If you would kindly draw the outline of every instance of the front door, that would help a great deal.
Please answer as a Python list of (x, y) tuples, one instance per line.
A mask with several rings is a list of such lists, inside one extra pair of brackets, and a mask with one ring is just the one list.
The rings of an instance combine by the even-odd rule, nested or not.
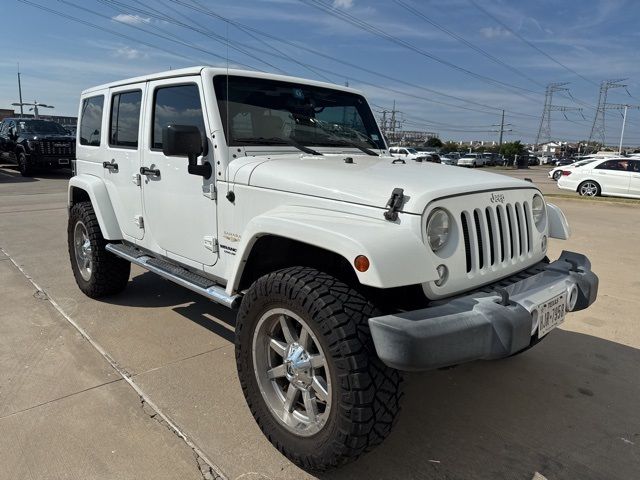
[(628, 160), (624, 159), (612, 159), (597, 165), (593, 170), (593, 177), (600, 185), (603, 193), (608, 194), (627, 194), (629, 189), (630, 175), (627, 170)]
[(141, 164), (141, 134), (140, 129), (141, 110), (146, 85), (141, 83), (111, 89), (106, 101), (105, 110), (108, 114), (108, 139), (106, 151), (108, 156), (103, 164), (103, 177), (112, 202), (118, 222), (123, 233), (130, 239), (141, 240), (144, 235), (144, 228), (140, 219), (142, 215), (142, 200), (139, 171)]
[(629, 168), (628, 168), (630, 175), (629, 195), (640, 197), (640, 160), (630, 160), (629, 163)]
[(198, 159), (198, 163), (208, 162), (215, 167), (213, 146), (208, 140), (210, 131), (203, 108), (202, 82), (199, 76), (181, 78), (179, 85), (174, 78), (149, 82), (145, 113), (145, 141), (142, 183), (144, 210), (144, 222), (146, 233), (168, 257), (188, 264), (195, 263), (212, 266), (217, 260), (216, 204), (212, 194), (215, 183), (215, 168), (209, 179), (188, 173), (188, 158), (164, 155), (162, 149), (163, 142), (162, 131), (168, 125), (195, 125), (200, 129), (206, 146), (204, 154)]

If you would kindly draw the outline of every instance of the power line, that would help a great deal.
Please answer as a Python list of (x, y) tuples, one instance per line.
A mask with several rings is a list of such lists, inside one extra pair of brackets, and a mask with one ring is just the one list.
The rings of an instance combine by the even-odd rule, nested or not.
[(477, 73), (434, 55), (429, 52), (410, 43), (398, 37), (392, 35), (379, 28), (372, 25), (348, 13), (334, 7), (320, 0), (298, 0), (301, 2), (342, 20), (361, 29), (401, 46), (413, 51), (418, 54), (442, 64), (465, 74), (502, 88), (516, 90), (516, 94), (529, 100), (533, 100), (520, 92), (526, 92), (540, 95), (540, 92), (534, 91), (526, 88), (511, 84)]
[(525, 38), (518, 33), (477, 3), (476, 0), (466, 0), (487, 16), (500, 25), (513, 35), (518, 38), (523, 42), (546, 57), (566, 70), (572, 73), (587, 82), (593, 85), (597, 85), (597, 83), (589, 79), (556, 59)]
[(403, 0), (394, 0), (396, 4), (397, 4), (408, 11), (456, 40), (489, 59), (495, 63), (502, 66), (507, 69), (533, 83), (544, 89), (544, 84), (524, 73), (520, 70), (506, 63), (480, 47), (468, 41), (460, 35), (448, 29), (435, 21), (419, 10)]

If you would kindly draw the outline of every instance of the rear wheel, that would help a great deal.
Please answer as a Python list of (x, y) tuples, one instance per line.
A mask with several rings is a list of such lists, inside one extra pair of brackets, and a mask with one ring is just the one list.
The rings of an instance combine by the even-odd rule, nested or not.
[(81, 291), (91, 298), (98, 298), (118, 293), (126, 287), (130, 273), (130, 263), (112, 254), (105, 249), (107, 242), (103, 237), (94, 211), (90, 202), (78, 202), (71, 208), (68, 223), (68, 248), (72, 268), (76, 282)]
[(263, 276), (254, 283), (243, 299), (236, 326), (236, 358), (239, 378), (249, 408), (266, 437), (286, 456), (301, 467), (316, 470), (325, 470), (348, 462), (381, 443), (390, 431), (399, 409), (401, 375), (397, 371), (385, 366), (376, 355), (368, 328), (368, 319), (379, 314), (375, 307), (357, 292), (330, 275), (305, 267), (293, 267)]
[(592, 197), (599, 196), (601, 192), (601, 189), (598, 183), (589, 180), (581, 183), (578, 188), (578, 193), (582, 196)]
[(562, 171), (561, 170), (557, 170), (559, 171), (554, 172), (552, 178), (557, 181), (562, 175)]

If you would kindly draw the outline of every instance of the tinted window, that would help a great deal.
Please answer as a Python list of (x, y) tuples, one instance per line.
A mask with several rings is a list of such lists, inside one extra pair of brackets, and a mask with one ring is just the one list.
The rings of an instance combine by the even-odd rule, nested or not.
[(640, 161), (638, 160), (630, 160), (629, 162), (629, 166), (628, 170), (635, 173), (640, 173)]
[(310, 85), (257, 78), (234, 76), (215, 76), (214, 81), (215, 91), (227, 141), (230, 146), (245, 145), (288, 145), (293, 140), (307, 146), (342, 146), (354, 143), (375, 148), (386, 148), (370, 109), (362, 96), (352, 93)]
[(80, 141), (81, 145), (99, 146), (100, 144), (101, 127), (104, 95), (88, 98), (83, 100), (80, 124)]
[(627, 170), (628, 160), (608, 160), (608, 161), (601, 163), (594, 168), (599, 169), (612, 170), (625, 171)]
[(156, 90), (155, 97), (153, 117), (154, 128), (152, 134), (152, 144), (153, 148), (162, 149), (162, 132), (163, 128), (171, 124), (180, 125), (193, 125), (198, 127), (203, 137), (205, 132), (201, 104), (197, 85), (181, 85), (179, 86), (163, 87)]
[(138, 138), (140, 114), (141, 96), (141, 90), (136, 91), (116, 94), (113, 97), (111, 108), (109, 144), (113, 146), (130, 147), (137, 148), (138, 144)]
[(29, 133), (53, 134), (62, 135), (67, 135), (68, 131), (61, 125), (56, 122), (41, 120), (21, 120), (17, 122), (20, 132)]

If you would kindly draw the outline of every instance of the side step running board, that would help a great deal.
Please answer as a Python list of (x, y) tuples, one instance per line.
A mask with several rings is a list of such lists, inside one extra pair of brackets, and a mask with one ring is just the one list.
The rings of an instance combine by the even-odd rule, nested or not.
[(107, 244), (105, 248), (110, 252), (132, 263), (140, 266), (162, 277), (202, 295), (215, 302), (234, 309), (238, 307), (241, 299), (241, 295), (228, 295), (223, 287), (219, 286), (212, 280), (208, 278), (197, 274), (165, 260), (153, 257), (138, 249), (132, 246), (121, 244)]

